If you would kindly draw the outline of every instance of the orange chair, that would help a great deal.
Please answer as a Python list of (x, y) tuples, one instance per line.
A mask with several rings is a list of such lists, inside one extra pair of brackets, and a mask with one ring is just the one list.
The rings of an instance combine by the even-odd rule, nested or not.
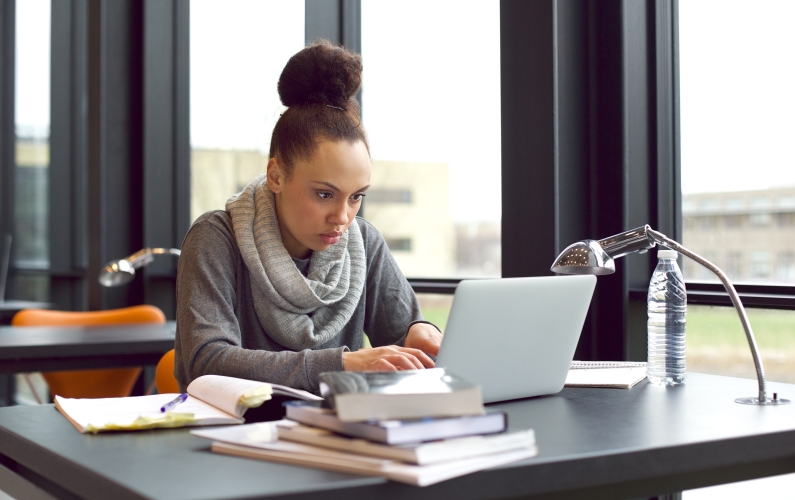
[[(129, 396), (136, 381), (141, 372), (141, 367), (133, 368), (84, 370), (51, 372), (43, 373), (51, 394), (69, 398), (97, 398)], [(11, 324), (15, 326), (91, 326), (142, 323), (150, 323), (161, 324), (165, 323), (165, 316), (159, 308), (149, 305), (141, 305), (119, 309), (99, 311), (73, 312), (30, 309), (19, 311), (13, 318)]]
[(157, 389), (159, 394), (174, 393), (179, 393), (179, 387), (176, 379), (174, 375), (174, 358), (175, 350), (173, 349), (164, 354), (157, 365), (155, 377)]

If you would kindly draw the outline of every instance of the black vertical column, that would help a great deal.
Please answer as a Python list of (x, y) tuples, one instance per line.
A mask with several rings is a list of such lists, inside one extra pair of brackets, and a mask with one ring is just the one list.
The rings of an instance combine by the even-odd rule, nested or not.
[(339, 44), (357, 53), (361, 53), (361, 0), (305, 0), (305, 41), (310, 43), (320, 38), (326, 39), (335, 44)]
[(87, 228), (87, 111), (87, 0), (66, 0), (52, 3), (51, 76), (51, 114), (49, 185), (49, 214), (50, 300), (58, 310), (83, 310), (87, 308), (87, 289), (84, 277), (88, 267)]
[(142, 50), (143, 4), (132, 0), (89, 0), (88, 9), (88, 244), (89, 265), (86, 278), (90, 309), (104, 309), (121, 307), (144, 302), (144, 286), (140, 278), (123, 287), (111, 288), (101, 287), (96, 278), (104, 264), (110, 260), (123, 257), (141, 248), (143, 244), (143, 228), (142, 205), (143, 198), (142, 109), (143, 81)]
[[(15, 85), (15, 0), (0, 0), (0, 236), (13, 231), (13, 214), (14, 200), (13, 196), (15, 164), (15, 111), (14, 101)], [(0, 407), (13, 404), (13, 397), (15, 390), (14, 375), (0, 375)]]
[[(144, 19), (143, 72), (145, 76), (143, 97), (144, 247), (180, 248), (189, 226), (190, 182), (189, 97), (189, 4), (187, 0), (146, 0), (144, 4)], [(147, 302), (158, 306), (171, 316), (176, 308), (175, 285), (177, 257), (163, 256), (148, 265), (143, 272)]]
[[(561, 250), (577, 240), (602, 238), (648, 223), (658, 228), (658, 220), (669, 220), (676, 201), (670, 193), (678, 190), (678, 178), (670, 167), (658, 168), (658, 163), (673, 157), (671, 126), (660, 132), (658, 117), (672, 116), (673, 88), (668, 80), (658, 78), (658, 68), (666, 59), (659, 46), (667, 42), (657, 37), (660, 12), (670, 11), (670, 0), (647, 3), (624, 0), (541, 0), (533, 2), (502, 0), (501, 5), (502, 148), (503, 219), (502, 224), (503, 277), (550, 275), (549, 266)], [(598, 277), (597, 288), (576, 355), (582, 359), (645, 359), (645, 292), (653, 265), (649, 255), (632, 255), (618, 260), (615, 274)], [(662, 193), (657, 188), (663, 180), (666, 187)], [(661, 24), (671, 27), (672, 16)]]
[(15, 145), (16, 141), (15, 126), (15, 35), (16, 17), (15, 0), (0, 0), (0, 237), (4, 234), (13, 234), (14, 199), (13, 194), (15, 183)]

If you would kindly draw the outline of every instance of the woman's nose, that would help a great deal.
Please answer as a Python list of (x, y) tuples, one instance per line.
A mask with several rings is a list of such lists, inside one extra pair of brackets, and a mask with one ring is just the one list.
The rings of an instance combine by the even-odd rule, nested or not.
[(339, 226), (346, 226), (350, 220), (347, 211), (347, 206), (343, 205), (339, 205), (330, 213), (329, 218), (329, 222)]

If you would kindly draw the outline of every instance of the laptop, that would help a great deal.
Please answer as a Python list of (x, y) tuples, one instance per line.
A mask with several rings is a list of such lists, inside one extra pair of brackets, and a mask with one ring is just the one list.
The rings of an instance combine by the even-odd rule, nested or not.
[(482, 280), (464, 280), (458, 286), (435, 366), (444, 367), (481, 387), (484, 402), (488, 403), (555, 393), (562, 390), (580, 335), (595, 287), (596, 277), (591, 275)]

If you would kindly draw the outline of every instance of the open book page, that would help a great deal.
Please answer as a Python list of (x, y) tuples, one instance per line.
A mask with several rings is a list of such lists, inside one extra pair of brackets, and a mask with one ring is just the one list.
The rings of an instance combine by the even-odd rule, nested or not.
[(260, 406), (264, 401), (271, 399), (272, 389), (271, 385), (267, 383), (231, 377), (212, 375), (204, 375), (192, 381), (188, 386), (187, 390), (188, 394), (213, 405), (222, 410), (239, 418), (245, 413), (246, 409)]
[(119, 398), (85, 399), (74, 399), (55, 397), (56, 408), (82, 433), (112, 430), (134, 430), (164, 427), (178, 427), (196, 425), (238, 424), (244, 421), (226, 413), (198, 399), (190, 397), (176, 407), (174, 411), (161, 412), (161, 407), (176, 398), (178, 394), (159, 394), (157, 395)]
[(286, 396), (307, 401), (322, 401), (323, 398), (307, 391), (293, 388), (277, 384), (271, 384), (273, 394)]

